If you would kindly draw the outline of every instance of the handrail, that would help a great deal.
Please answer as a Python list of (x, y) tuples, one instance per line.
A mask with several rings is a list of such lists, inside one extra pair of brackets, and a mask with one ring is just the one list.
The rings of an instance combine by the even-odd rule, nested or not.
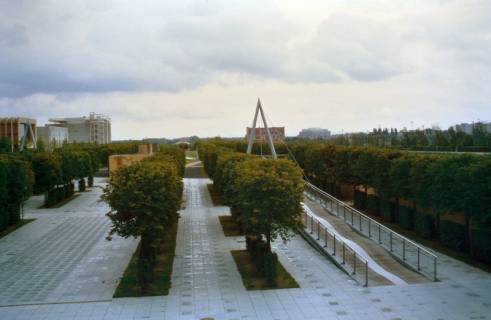
[[(351, 246), (338, 236), (327, 228), (315, 215), (311, 214), (304, 210), (303, 209), (304, 219), (304, 227), (306, 230), (309, 237), (320, 245), (322, 245), (321, 234), (323, 231), (324, 233), (323, 241), (324, 239), (324, 252), (328, 254), (339, 263), (344, 270), (349, 273), (351, 271), (347, 269), (348, 261), (346, 253), (349, 249), (353, 253), (352, 258), (352, 268), (351, 273), (354, 279), (357, 274), (357, 260), (361, 262), (364, 267), (364, 275), (363, 282), (365, 287), (368, 286), (368, 261), (357, 253)], [(331, 244), (331, 252), (327, 250), (328, 242)], [(332, 241), (328, 241), (328, 235), (331, 237)], [(317, 232), (317, 238), (315, 238), (315, 229)], [(337, 248), (341, 249), (341, 257), (338, 249)], [(313, 228), (315, 224), (317, 227)], [(309, 221), (310, 223), (310, 229), (309, 226)]]
[[(319, 196), (326, 198), (338, 207), (338, 212), (330, 212), (339, 217), (340, 215), (339, 207), (343, 207), (344, 219), (347, 223), (346, 216), (346, 210), (350, 211), (351, 215), (351, 219), (350, 223), (352, 227), (355, 227), (353, 214), (358, 215), (360, 220), (359, 227), (359, 231), (363, 232), (362, 227), (362, 218), (368, 221), (368, 237), (373, 240), (371, 233), (371, 224), (378, 228), (379, 234), (379, 245), (383, 245), (380, 236), (382, 230), (389, 234), (390, 238), (390, 253), (395, 253), (392, 247), (393, 241), (393, 236), (401, 240), (402, 240), (402, 258), (403, 262), (408, 264), (412, 267), (415, 267), (407, 262), (406, 251), (407, 251), (406, 246), (411, 245), (416, 248), (417, 251), (416, 269), (429, 276), (431, 275), (436, 282), (437, 278), (437, 256), (427, 249), (402, 235), (381, 224), (360, 211), (345, 203), (305, 180), (305, 192), (309, 195), (308, 188), (319, 194)], [(433, 267), (431, 271), (422, 270), (420, 258), (422, 254), (429, 256), (433, 261)], [(333, 211), (333, 207), (331, 204), (331, 211)]]

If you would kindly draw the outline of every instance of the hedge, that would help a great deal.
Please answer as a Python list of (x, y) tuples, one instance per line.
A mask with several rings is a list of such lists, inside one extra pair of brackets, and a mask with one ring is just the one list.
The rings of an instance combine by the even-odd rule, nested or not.
[[(313, 183), (331, 193), (336, 194), (336, 190), (331, 186), (347, 184), (355, 186), (375, 189), (378, 196), (383, 199), (404, 199), (413, 203), (418, 207), (422, 207), (439, 212), (461, 212), (477, 226), (484, 224), (491, 219), (491, 157), (486, 155), (411, 153), (405, 151), (376, 148), (336, 146), (329, 143), (300, 141), (288, 145), (288, 152), (284, 150), (277, 153), (291, 153), (302, 168), (306, 177)], [(381, 203), (375, 195), (369, 195), (366, 200), (360, 191), (354, 193), (355, 207), (376, 215), (382, 214), (385, 220), (399, 223), (402, 227), (415, 230), (418, 234), (428, 237), (436, 236), (434, 218), (430, 215), (405, 209), (392, 208), (388, 203)], [(199, 142), (200, 151), (213, 148), (214, 152), (204, 152), (204, 161), (211, 178), (215, 171), (218, 150), (226, 149), (230, 151), (245, 152), (246, 145), (244, 141), (238, 141), (214, 139), (208, 142)], [(441, 243), (452, 247), (463, 248), (461, 244), (444, 230)], [(463, 226), (451, 227), (446, 225), (442, 228), (464, 229), (468, 240), (470, 231)], [(253, 147), (253, 153), (259, 153), (258, 144)], [(469, 249), (469, 243), (464, 248)]]
[(401, 227), (405, 229), (412, 230), (414, 229), (414, 209), (410, 207), (404, 206), (399, 206), (398, 218), (398, 222)]
[(366, 209), (370, 214), (379, 215), (380, 211), (380, 201), (378, 196), (372, 195), (368, 195), (366, 201)]
[(417, 211), (414, 215), (414, 231), (418, 234), (424, 237), (429, 237), (427, 238), (434, 236), (435, 232), (435, 220), (433, 216), (420, 212)]
[(472, 238), (471, 245), (471, 253), (480, 260), (487, 263), (491, 263), (491, 225), (483, 225), (478, 229), (474, 229), (471, 234)]
[(365, 210), (366, 208), (366, 196), (364, 192), (357, 190), (355, 190), (354, 195), (354, 207), (360, 210)]
[(19, 222), (22, 203), (29, 197), (32, 192), (33, 176), (30, 165), (29, 163), (16, 156), (8, 155), (10, 156), (0, 156), (0, 231)]
[(455, 250), (461, 251), (465, 251), (465, 229), (464, 225), (456, 223), (451, 221), (445, 220), (440, 220), (440, 242), (444, 245)]
[(380, 200), (379, 203), (379, 211), (383, 219), (388, 222), (392, 222), (396, 221), (395, 215), (396, 207), (394, 203), (390, 201), (386, 200)]

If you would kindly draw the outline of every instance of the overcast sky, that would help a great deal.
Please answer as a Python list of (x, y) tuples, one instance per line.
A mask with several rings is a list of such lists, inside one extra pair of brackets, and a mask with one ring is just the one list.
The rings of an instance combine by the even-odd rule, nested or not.
[(362, 1), (299, 0), (257, 1), (201, 1), (45, 0), (0, 0), (0, 116), (18, 115), (36, 118), (41, 125), (50, 117), (86, 115), (90, 112), (104, 113), (112, 118), (114, 139), (153, 137), (204, 136), (240, 136), (251, 123), (257, 98), (260, 97), (266, 112), (274, 125), (286, 126), (287, 135), (296, 135), (302, 127), (325, 127), (335, 132), (365, 131), (375, 127), (426, 127), (437, 123), (444, 128), (455, 123), (482, 120), (491, 121), (491, 1), (397, 0)]

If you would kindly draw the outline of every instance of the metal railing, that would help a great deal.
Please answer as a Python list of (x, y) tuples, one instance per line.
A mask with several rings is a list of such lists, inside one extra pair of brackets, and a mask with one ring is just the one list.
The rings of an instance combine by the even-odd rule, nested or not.
[(419, 272), (434, 281), (437, 281), (437, 256), (422, 246), (384, 226), (378, 222), (352, 207), (329, 194), (308, 182), (305, 182), (305, 194), (310, 200), (318, 202), (327, 212), (341, 218), (353, 228), (377, 243), (383, 247), (409, 267)]
[(329, 254), (337, 263), (359, 283), (365, 286), (368, 286), (368, 261), (362, 257), (338, 236), (338, 237), (325, 226), (322, 223), (317, 217), (309, 213), (304, 210), (302, 218), (304, 223), (304, 229), (307, 234), (312, 240), (316, 241), (318, 245), (323, 247), (325, 253)]

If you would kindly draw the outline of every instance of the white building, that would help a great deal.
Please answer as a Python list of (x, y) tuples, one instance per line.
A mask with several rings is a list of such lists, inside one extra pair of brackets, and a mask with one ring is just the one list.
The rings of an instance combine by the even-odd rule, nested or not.
[(69, 131), (67, 127), (63, 127), (52, 125), (45, 125), (47, 126), (37, 128), (37, 132), (38, 138), (41, 138), (45, 143), (49, 145), (50, 148), (55, 148), (61, 146), (65, 141), (69, 141)]
[(48, 120), (55, 123), (49, 126), (63, 127), (68, 129), (68, 142), (86, 142), (102, 144), (111, 143), (111, 125), (110, 118), (101, 114), (90, 113), (89, 117), (57, 118), (50, 119)]
[(299, 134), (298, 136), (299, 138), (316, 139), (327, 139), (331, 136), (331, 132), (327, 129), (317, 128), (309, 128), (307, 129), (302, 129)]

